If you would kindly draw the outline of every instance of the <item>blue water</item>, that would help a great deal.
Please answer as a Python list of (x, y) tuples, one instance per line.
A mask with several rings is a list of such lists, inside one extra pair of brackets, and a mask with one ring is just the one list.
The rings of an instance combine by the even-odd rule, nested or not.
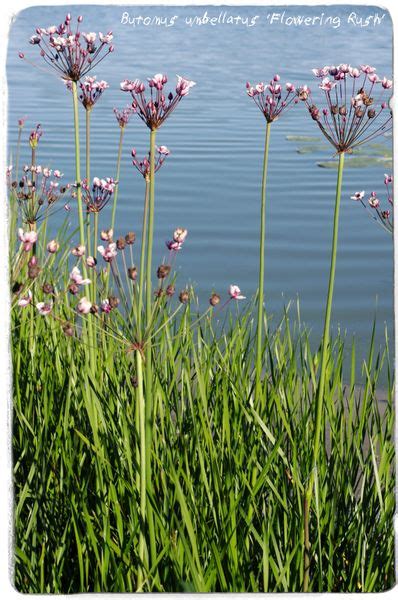
[[(237, 283), (248, 298), (256, 293), (261, 173), (265, 120), (245, 91), (245, 81), (267, 81), (277, 71), (284, 82), (305, 83), (317, 89), (311, 68), (344, 62), (354, 65), (369, 63), (376, 66), (380, 75), (392, 75), (392, 28), (389, 14), (376, 7), (341, 6), (319, 7), (145, 7), (33, 7), (18, 14), (10, 32), (8, 59), (9, 119), (9, 154), (15, 149), (18, 117), (29, 115), (24, 135), (25, 142), (32, 127), (41, 122), (44, 132), (39, 149), (39, 162), (61, 170), (68, 182), (74, 179), (72, 96), (56, 77), (32, 67), (17, 57), (19, 49), (41, 66), (38, 50), (27, 43), (36, 26), (44, 27), (61, 22), (68, 10), (74, 15), (85, 14), (84, 31), (114, 31), (115, 52), (102, 62), (94, 74), (111, 84), (92, 114), (92, 176), (114, 176), (119, 130), (111, 109), (126, 106), (131, 96), (118, 90), (121, 79), (145, 78), (159, 72), (167, 73), (171, 83), (177, 73), (198, 82), (158, 133), (157, 143), (167, 145), (173, 152), (157, 176), (155, 261), (160, 261), (165, 252), (164, 244), (176, 226), (186, 227), (190, 232), (182, 252), (178, 255), (179, 287), (192, 282), (204, 307), (213, 288), (225, 297), (229, 283)], [(289, 300), (300, 298), (301, 318), (312, 328), (315, 341), (321, 334), (329, 264), (336, 170), (318, 168), (317, 162), (333, 158), (333, 149), (321, 140), (318, 130), (301, 103), (272, 126), (268, 190), (265, 295), (267, 311), (278, 315)], [(332, 325), (356, 335), (359, 352), (364, 356), (377, 310), (377, 344), (383, 343), (385, 323), (391, 336), (393, 328), (392, 238), (373, 222), (361, 207), (348, 198), (356, 190), (378, 190), (382, 195), (385, 167), (382, 163), (364, 168), (346, 170), (343, 186), (340, 234)], [(130, 149), (135, 146), (140, 156), (148, 150), (149, 131), (137, 117), (132, 118), (126, 132), (121, 174), (116, 234), (120, 235), (131, 229), (140, 232), (144, 186), (143, 178), (131, 167)], [(285, 10), (285, 17), (296, 15), (341, 17), (341, 25), (289, 26), (267, 21), (267, 15)], [(227, 11), (227, 15), (258, 16), (255, 26), (219, 24), (188, 27), (185, 18), (206, 13), (211, 17)], [(173, 27), (123, 25), (120, 21), (125, 10), (131, 16), (178, 16)], [(301, 155), (296, 150), (306, 144), (286, 140), (287, 135), (318, 136), (324, 149)], [(346, 23), (351, 11), (364, 18), (375, 13), (386, 14), (380, 25), (363, 27)], [(109, 225), (110, 205), (101, 214), (102, 227)], [(30, 160), (26, 144), (21, 162)]]

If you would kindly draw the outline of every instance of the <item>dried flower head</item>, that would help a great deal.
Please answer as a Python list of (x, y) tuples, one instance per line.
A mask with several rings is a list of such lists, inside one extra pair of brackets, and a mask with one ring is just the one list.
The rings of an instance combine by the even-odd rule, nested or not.
[(219, 304), (221, 300), (220, 296), (216, 293), (213, 293), (210, 298), (209, 301), (210, 305), (214, 307), (218, 305)]
[(246, 84), (247, 95), (252, 98), (264, 116), (267, 122), (271, 123), (276, 120), (281, 116), (282, 112), (293, 106), (298, 102), (295, 86), (289, 82), (285, 84), (285, 90), (280, 83), (280, 75), (275, 75), (268, 85), (261, 82), (253, 86), (248, 81)]
[(189, 292), (186, 288), (185, 290), (182, 290), (179, 295), (179, 301), (184, 304), (186, 304), (189, 300)]
[(164, 279), (169, 275), (171, 270), (171, 266), (169, 265), (163, 264), (159, 266), (157, 270), (157, 275), (158, 279)]
[(135, 232), (131, 232), (133, 231), (126, 233), (125, 238), (126, 244), (130, 245), (134, 244), (135, 240), (136, 240), (136, 236)]
[(321, 111), (312, 99), (311, 92), (308, 87), (304, 86), (298, 90), (298, 97), (305, 103), (312, 118), (318, 125), (326, 139), (332, 144), (338, 153), (350, 152), (355, 148), (390, 130), (392, 126), (392, 115), (387, 103), (391, 92), (385, 93), (392, 88), (392, 81), (385, 78), (381, 80), (375, 73), (376, 69), (366, 64), (357, 69), (345, 64), (337, 66), (326, 66), (321, 69), (313, 69), (315, 76), (322, 79), (318, 87), (324, 93), (326, 104)]
[(171, 91), (166, 98), (164, 87), (168, 80), (166, 75), (158, 73), (153, 78), (148, 78), (149, 98), (145, 96), (146, 87), (144, 83), (137, 79), (133, 81), (129, 80), (122, 81), (120, 85), (122, 91), (130, 92), (133, 99), (132, 107), (137, 113), (144, 123), (152, 130), (157, 130), (172, 113), (182, 98), (188, 94), (190, 89), (196, 84), (192, 81), (177, 75), (177, 82), (174, 95)]

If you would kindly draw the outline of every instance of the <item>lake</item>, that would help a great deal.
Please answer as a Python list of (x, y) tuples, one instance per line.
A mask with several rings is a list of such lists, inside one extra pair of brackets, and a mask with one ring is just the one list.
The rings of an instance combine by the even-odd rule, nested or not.
[[(237, 7), (132, 7), (102, 6), (30, 8), (18, 14), (10, 32), (7, 69), (9, 96), (9, 153), (15, 152), (18, 118), (28, 115), (23, 141), (38, 122), (45, 130), (38, 151), (38, 162), (63, 171), (65, 181), (74, 181), (74, 158), (71, 95), (57, 78), (18, 59), (20, 49), (37, 64), (43, 67), (37, 49), (27, 42), (37, 26), (44, 27), (63, 21), (67, 9), (76, 17), (82, 11), (85, 31), (114, 31), (115, 52), (100, 64), (94, 73), (110, 85), (92, 113), (92, 176), (114, 176), (119, 129), (111, 109), (128, 105), (131, 96), (119, 90), (121, 79), (143, 79), (159, 72), (167, 73), (172, 87), (176, 73), (198, 82), (157, 134), (157, 142), (168, 146), (172, 154), (157, 175), (154, 256), (159, 263), (165, 253), (165, 243), (176, 226), (186, 227), (190, 232), (178, 260), (178, 286), (193, 283), (204, 307), (213, 289), (225, 297), (230, 283), (237, 283), (248, 298), (256, 292), (257, 280), (261, 174), (265, 119), (244, 90), (246, 82), (267, 81), (278, 72), (283, 82), (307, 83), (316, 95), (318, 82), (311, 73), (311, 68), (342, 63), (375, 65), (380, 76), (392, 74), (392, 28), (390, 16), (378, 7), (341, 6)], [(312, 329), (315, 342), (320, 339), (327, 285), (332, 229), (336, 169), (319, 167), (317, 163), (333, 160), (333, 149), (323, 139), (301, 102), (272, 126), (268, 185), (265, 284), (266, 311), (278, 315), (289, 300), (300, 299), (301, 318)], [(357, 190), (378, 191), (384, 199), (383, 175), (392, 167), (380, 159), (360, 168), (347, 168), (344, 177), (332, 328), (340, 327), (356, 337), (360, 356), (366, 353), (375, 312), (377, 316), (377, 344), (383, 343), (385, 323), (393, 336), (393, 270), (392, 237), (382, 230), (350, 196)], [(116, 235), (132, 230), (140, 232), (144, 189), (144, 180), (131, 165), (131, 149), (134, 145), (140, 157), (148, 151), (149, 131), (136, 115), (127, 126), (121, 172)], [(122, 24), (124, 11), (133, 17), (163, 17), (162, 24)], [(346, 21), (353, 10), (364, 25), (368, 15), (385, 14), (381, 22), (364, 27)], [(324, 21), (310, 26), (289, 24), (293, 15), (322, 16)], [(218, 23), (199, 25), (194, 16), (204, 17), (205, 12)], [(102, 227), (109, 226), (110, 205), (101, 214)], [(375, 140), (389, 150), (392, 139), (382, 138)], [(29, 150), (25, 144), (20, 164), (29, 161)], [(310, 136), (318, 139), (308, 142), (286, 136)], [(241, 16), (239, 23), (227, 24), (228, 16)], [(373, 149), (365, 147), (361, 154), (372, 155)], [(270, 22), (268, 15), (286, 13)], [(60, 213), (54, 219), (53, 228), (61, 221)]]

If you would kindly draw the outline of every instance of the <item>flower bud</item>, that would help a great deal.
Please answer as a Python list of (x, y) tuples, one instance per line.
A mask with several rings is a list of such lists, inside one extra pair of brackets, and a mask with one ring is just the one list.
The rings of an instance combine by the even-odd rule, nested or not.
[(93, 268), (96, 266), (97, 262), (96, 258), (92, 256), (88, 256), (86, 260), (86, 263), (89, 268)]
[(215, 293), (213, 293), (210, 298), (209, 301), (210, 305), (214, 307), (219, 304), (219, 303), (221, 299), (219, 295)]
[(159, 266), (157, 270), (157, 275), (158, 279), (162, 279), (166, 278), (169, 274), (171, 270), (171, 268), (169, 265), (165, 265), (163, 264)]
[(135, 281), (137, 278), (137, 271), (136, 267), (132, 267), (128, 268), (128, 277), (133, 281)]
[(50, 253), (56, 253), (59, 249), (59, 243), (55, 240), (51, 240), (47, 245), (47, 251)]
[(114, 296), (110, 296), (108, 299), (110, 307), (113, 309), (113, 308), (117, 308), (119, 306), (120, 302), (119, 298), (118, 298)]
[(182, 290), (179, 295), (179, 299), (181, 303), (186, 304), (189, 300), (189, 294), (188, 290)]
[(43, 292), (46, 294), (53, 294), (54, 292), (54, 288), (52, 284), (45, 282), (42, 287)]
[(120, 250), (124, 250), (126, 246), (126, 242), (124, 237), (122, 236), (120, 237), (119, 237), (116, 243), (117, 249)]
[(128, 232), (125, 237), (126, 244), (130, 245), (134, 244), (134, 243), (136, 239), (136, 234), (133, 232)]
[(170, 297), (172, 297), (173, 296), (175, 292), (175, 288), (173, 284), (172, 286), (171, 284), (167, 286), (166, 291), (166, 295)]

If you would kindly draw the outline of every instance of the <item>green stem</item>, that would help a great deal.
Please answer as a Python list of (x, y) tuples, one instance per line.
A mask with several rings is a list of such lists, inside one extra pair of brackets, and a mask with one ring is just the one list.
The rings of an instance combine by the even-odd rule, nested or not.
[(315, 475), (318, 461), (324, 410), (324, 397), (326, 377), (326, 370), (329, 353), (328, 353), (330, 338), (330, 326), (335, 274), (336, 260), (338, 239), (339, 215), (343, 174), (345, 153), (339, 153), (338, 175), (336, 189), (333, 230), (332, 248), (328, 290), (322, 344), (320, 371), (320, 375), (316, 400), (316, 416), (313, 451), (312, 466), (305, 498), (305, 512), (304, 527), (307, 531), (305, 538), (305, 550), (304, 572), (303, 591), (308, 592), (310, 569), (310, 543), (308, 530)]
[(138, 350), (136, 354), (137, 380), (138, 386), (138, 401), (139, 423), (140, 449), (140, 504), (141, 524), (139, 538), (139, 551), (140, 565), (138, 571), (137, 589), (141, 591), (144, 577), (142, 565), (145, 565), (146, 544), (145, 540), (146, 516), (146, 440), (145, 413), (145, 401), (143, 387), (143, 378), (142, 359), (141, 352)]
[[(87, 185), (90, 186), (90, 140), (91, 110), (86, 109), (86, 177)], [(87, 218), (87, 255), (90, 256), (91, 254), (91, 215), (92, 214), (88, 213)]]
[(264, 319), (264, 264), (265, 242), (266, 208), (266, 191), (268, 163), (270, 131), (271, 123), (267, 122), (265, 138), (262, 180), (261, 211), (260, 224), (260, 248), (259, 263), (258, 304), (257, 327), (256, 354), (256, 363), (255, 376), (256, 380), (255, 391), (255, 398), (259, 400), (261, 393), (262, 355), (262, 335)]
[(140, 269), (139, 274), (139, 287), (138, 310), (137, 314), (138, 324), (138, 330), (140, 336), (141, 334), (141, 321), (142, 317), (143, 297), (144, 282), (145, 262), (147, 231), (148, 215), (149, 193), (150, 184), (148, 179), (146, 179), (145, 190), (145, 197), (142, 228), (141, 243)]
[(115, 219), (117, 203), (119, 186), (121, 160), (123, 141), (124, 131), (124, 127), (120, 127), (120, 133), (118, 151), (117, 161), (116, 176), (116, 180), (117, 184), (115, 188), (112, 211), (111, 224), (111, 229), (114, 229), (115, 223)]
[(149, 319), (151, 314), (152, 294), (151, 280), (152, 262), (153, 237), (154, 221), (155, 184), (155, 150), (156, 130), (151, 130), (150, 137), (150, 183), (149, 206), (148, 237), (147, 263), (146, 266), (146, 303), (147, 319)]
[[(74, 80), (72, 83), (73, 104), (74, 114), (74, 124), (75, 146), (75, 167), (76, 177), (77, 193), (78, 215), (79, 222), (80, 242), (81, 245), (85, 246), (84, 220), (82, 199), (81, 184), (80, 161), (80, 146), (79, 127), (78, 104), (77, 84)], [(84, 270), (85, 268), (85, 264), (83, 260)]]
[[(147, 251), (146, 278), (146, 318), (147, 324), (150, 322), (152, 302), (152, 288), (151, 283), (154, 216), (155, 188), (155, 150), (156, 130), (151, 130), (150, 137), (150, 178), (149, 201), (148, 226)], [(146, 469), (147, 489), (147, 493), (150, 494), (152, 487), (151, 453), (152, 447), (154, 414), (153, 413), (152, 378), (152, 352), (150, 330), (146, 341), (145, 339), (146, 377), (146, 440), (147, 462)], [(156, 559), (156, 547), (153, 518), (151, 504), (148, 503), (147, 515), (148, 521), (151, 563), (154, 564)]]

